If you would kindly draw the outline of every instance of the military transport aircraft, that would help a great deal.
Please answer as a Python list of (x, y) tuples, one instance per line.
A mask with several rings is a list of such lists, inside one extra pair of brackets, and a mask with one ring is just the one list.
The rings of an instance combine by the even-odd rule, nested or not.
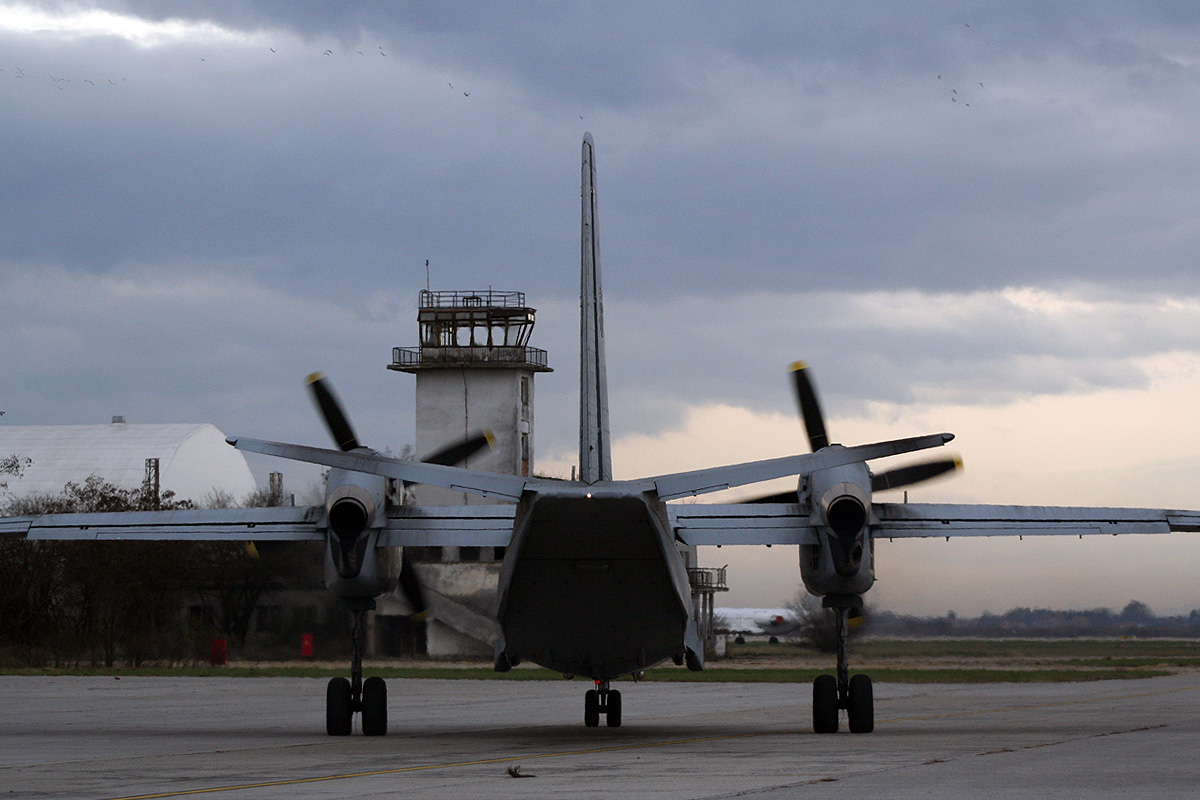
[[(0, 520), (0, 531), (33, 539), (248, 540), (324, 540), (327, 585), (355, 611), (351, 679), (332, 678), (327, 690), (326, 721), (329, 735), (349, 735), (356, 712), (366, 736), (387, 733), (387, 689), (381, 677), (362, 678), (361, 650), (364, 614), (390, 585), (382, 566), (383, 548), (445, 545), (506, 547), (499, 582), (494, 668), (501, 673), (524, 661), (595, 681), (584, 697), (584, 724), (620, 726), (623, 698), (610, 682), (670, 661), (696, 671), (704, 668), (704, 650), (693, 615), (687, 572), (678, 545), (799, 545), (800, 571), (805, 587), (835, 615), (839, 632), (836, 675), (822, 675), (813, 682), (813, 728), (820, 733), (836, 733), (843, 709), (851, 733), (874, 730), (873, 686), (868, 675), (849, 675), (845, 631), (872, 585), (877, 542), (903, 537), (1147, 533), (1200, 530), (1200, 511), (875, 503), (873, 492), (905, 486), (954, 469), (954, 458), (873, 474), (868, 465), (872, 460), (945, 445), (954, 436), (942, 433), (857, 446), (831, 444), (808, 369), (794, 364), (793, 382), (812, 453), (631, 480), (612, 480), (593, 140), (585, 134), (582, 153), (581, 384), (579, 479), (571, 482), (478, 471), (455, 466), (482, 444), (483, 436), (472, 437), (419, 463), (389, 458), (360, 444), (326, 380), (315, 377), (309, 386), (339, 449), (326, 449), (243, 438), (229, 440), (238, 449), (328, 466), (326, 503), (313, 507), (54, 515)], [(509, 501), (501, 505), (411, 506), (395, 502), (390, 481), (427, 484)], [(788, 476), (799, 476), (796, 491), (739, 504), (672, 504), (667, 501)], [(403, 563), (399, 576), (415, 606), (422, 602), (409, 565)]]

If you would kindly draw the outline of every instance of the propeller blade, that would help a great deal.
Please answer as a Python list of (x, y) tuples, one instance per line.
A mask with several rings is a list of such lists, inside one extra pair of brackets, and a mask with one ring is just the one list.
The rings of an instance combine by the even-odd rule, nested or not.
[(418, 621), (424, 620), (428, 611), (428, 603), (418, 577), (407, 554), (402, 551), (398, 585), (412, 609), (411, 619)]
[(794, 362), (791, 367), (794, 387), (799, 408), (807, 433), (812, 451), (815, 452), (829, 445), (829, 441), (824, 422), (823, 415), (813, 382), (808, 373), (808, 366), (803, 362)]
[(931, 461), (904, 467), (873, 475), (871, 488), (873, 492), (899, 488), (934, 478), (945, 473), (962, 469), (962, 463), (959, 457), (948, 459)]
[[(464, 462), (472, 455), (487, 446), (494, 445), (495, 438), (491, 431), (485, 429), (459, 442), (446, 446), (423, 458), (422, 462), (446, 466), (455, 466)], [(398, 581), (398, 585), (412, 610), (410, 617), (414, 622), (424, 621), (428, 615), (429, 607), (421, 581), (412, 565), (407, 549), (401, 551), (401, 563)], [(406, 487), (412, 485), (410, 481), (403, 481)]]
[(747, 499), (738, 502), (744, 504), (792, 503), (798, 502), (798, 493), (794, 490), (792, 491), (784, 492)]
[(463, 463), (471, 456), (486, 446), (494, 446), (495, 438), (490, 430), (484, 429), (461, 441), (444, 447), (420, 460), (426, 463), (437, 464), (447, 466), (453, 466)]
[(339, 449), (346, 452), (357, 449), (360, 445), (327, 377), (318, 372), (308, 376), (307, 383), (314, 401), (318, 408), (323, 419)]

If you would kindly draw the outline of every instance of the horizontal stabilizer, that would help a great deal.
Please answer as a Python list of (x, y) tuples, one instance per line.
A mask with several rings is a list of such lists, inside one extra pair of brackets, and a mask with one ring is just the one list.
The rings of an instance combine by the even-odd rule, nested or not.
[(941, 446), (954, 439), (952, 434), (943, 433), (850, 447), (831, 445), (815, 453), (797, 455), (660, 476), (648, 479), (653, 483), (660, 499), (666, 500), (723, 490), (729, 488), (853, 463), (866, 461), (918, 450)]
[(413, 483), (419, 483), (482, 495), (517, 500), (525, 490), (528, 480), (522, 477), (422, 462), (395, 459), (364, 450), (348, 452), (261, 440), (241, 438), (227, 440), (229, 444), (243, 451), (254, 452), (346, 470), (378, 475)]

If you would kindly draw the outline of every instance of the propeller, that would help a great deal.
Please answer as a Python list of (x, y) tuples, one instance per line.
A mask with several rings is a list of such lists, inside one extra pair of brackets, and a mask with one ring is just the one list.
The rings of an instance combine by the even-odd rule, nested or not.
[[(822, 409), (808, 365), (802, 361), (796, 361), (790, 367), (794, 392), (801, 418), (807, 434), (812, 451), (816, 452), (830, 445)], [(872, 475), (871, 492), (900, 488), (931, 479), (948, 472), (961, 469), (963, 462), (957, 457), (915, 464)], [(784, 492), (745, 500), (744, 503), (783, 503), (795, 501), (795, 492)]]
[(823, 413), (806, 362), (798, 361), (791, 365), (793, 385), (802, 419), (804, 423), (812, 451), (816, 452), (830, 444), (824, 422)]
[(313, 399), (318, 408), (321, 416), (339, 449), (346, 452), (358, 449), (360, 445), (327, 377), (318, 371), (308, 376), (307, 383)]
[(949, 459), (935, 460), (898, 468), (881, 473), (872, 475), (871, 488), (873, 492), (899, 488), (928, 480), (948, 472), (956, 471), (962, 469), (962, 462), (959, 457)]
[[(791, 365), (793, 384), (799, 409), (813, 452), (830, 444), (820, 403), (816, 393), (815, 386), (806, 363), (799, 360)], [(872, 475), (871, 488), (873, 492), (900, 488), (928, 480), (948, 472), (963, 468), (961, 459), (954, 457), (915, 464)], [(779, 502), (774, 496), (770, 499), (764, 498), (754, 502)]]
[[(307, 383), (312, 397), (322, 418), (339, 449), (345, 452), (353, 451), (362, 447), (327, 377), (319, 371), (308, 375)], [(443, 447), (422, 459), (426, 463), (450, 466), (461, 464), (484, 447), (494, 445), (495, 438), (491, 431), (486, 429), (470, 435), (462, 440)], [(419, 579), (407, 554), (402, 552), (398, 584), (414, 612), (410, 617), (417, 622), (427, 617), (429, 606)], [(406, 488), (410, 482), (404, 482)]]

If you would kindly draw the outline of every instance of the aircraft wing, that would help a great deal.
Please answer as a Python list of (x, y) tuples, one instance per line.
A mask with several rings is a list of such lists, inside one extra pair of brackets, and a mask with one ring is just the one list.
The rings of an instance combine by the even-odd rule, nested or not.
[[(285, 507), (57, 514), (26, 517), (0, 518), (0, 535), (22, 536), (31, 540), (73, 540), (96, 541), (114, 540), (169, 541), (324, 541), (324, 507)], [(384, 546), (507, 546), (511, 538), (515, 505), (477, 505), (473, 506), (404, 506), (391, 510), (379, 543)]]
[(1183, 511), (1136, 508), (1072, 507), (947, 504), (911, 504), (875, 503), (872, 510), (878, 522), (870, 527), (875, 538), (949, 537), (954, 536), (1055, 535), (1151, 534), (1181, 532), (1200, 532), (1200, 511)]
[(32, 540), (76, 540), (281, 541), (323, 540), (325, 534), (316, 527), (323, 512), (323, 507), (288, 507), (58, 514), (0, 519), (0, 534), (20, 535)]
[(689, 545), (730, 545), (817, 544), (817, 535), (797, 503), (754, 503), (750, 504), (669, 504), (667, 508), (669, 520), (678, 539)]
[(379, 544), (387, 546), (507, 546), (512, 538), (516, 505), (473, 505), (469, 506), (402, 506), (390, 510), (385, 530)]

